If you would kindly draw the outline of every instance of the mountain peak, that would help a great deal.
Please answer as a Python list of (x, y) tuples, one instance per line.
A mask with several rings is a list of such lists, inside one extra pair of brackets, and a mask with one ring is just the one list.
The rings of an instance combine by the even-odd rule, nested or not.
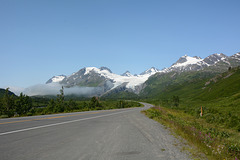
[(202, 58), (198, 56), (193, 56), (193, 58), (200, 59), (202, 60)]
[(109, 71), (111, 73), (113, 72), (108, 68), (103, 66), (99, 68), (101, 70), (99, 71), (105, 70)]
[(222, 53), (218, 54), (219, 53), (214, 53), (216, 54), (213, 54), (207, 57), (202, 61), (206, 62), (208, 65), (212, 65), (218, 62), (227, 58), (227, 56)]
[(231, 56), (233, 58), (239, 61), (240, 61), (240, 52), (237, 53)]
[(140, 75), (144, 75), (149, 74), (147, 75), (152, 75), (160, 71), (156, 68), (155, 67), (151, 67), (151, 68), (141, 73)]
[(68, 77), (65, 75), (57, 75), (59, 76), (54, 76), (46, 82), (46, 84), (51, 83), (56, 83), (61, 82), (64, 78)]
[(124, 72), (121, 76), (125, 76), (129, 77), (134, 76), (128, 71)]
[(203, 60), (201, 58), (196, 56), (192, 57), (186, 55), (181, 57), (180, 57), (178, 61), (171, 66), (174, 67), (181, 67), (186, 66), (192, 64), (196, 64), (201, 61)]
[(213, 56), (222, 57), (226, 58), (227, 56), (224, 54), (222, 53), (218, 54), (220, 53), (216, 53), (209, 56)]

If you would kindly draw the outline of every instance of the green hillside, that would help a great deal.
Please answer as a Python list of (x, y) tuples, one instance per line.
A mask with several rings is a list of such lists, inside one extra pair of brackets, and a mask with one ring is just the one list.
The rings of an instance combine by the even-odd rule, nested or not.
[(205, 86), (203, 90), (202, 88), (201, 94), (198, 94), (200, 95), (195, 97), (198, 98), (202, 100), (206, 100), (221, 99), (225, 97), (230, 97), (235, 95), (236, 94), (240, 93), (240, 69), (238, 68), (234, 68), (234, 69), (219, 75), (211, 79), (205, 83)]
[[(201, 156), (201, 152), (206, 154), (209, 159), (240, 159), (240, 67), (237, 67), (220, 74), (214, 74), (203, 72), (181, 73), (171, 73), (163, 75), (156, 75), (150, 78), (146, 83), (147, 85), (141, 94), (145, 99), (146, 101), (162, 107), (156, 107), (145, 111), (146, 115), (160, 122), (169, 127), (177, 134), (185, 138), (189, 142), (198, 148)], [(202, 116), (200, 115), (201, 111), (202, 106)], [(199, 159), (205, 159), (200, 157)]]
[(203, 72), (205, 71), (197, 72), (184, 72), (182, 73), (172, 72), (165, 74), (157, 74), (151, 77), (145, 82), (146, 86), (140, 94), (140, 97), (147, 99), (167, 99), (173, 96), (178, 96), (182, 99), (191, 100), (201, 100), (203, 101), (216, 99), (231, 96), (240, 92), (240, 70), (238, 66), (238, 68), (234, 68), (225, 73), (219, 74), (211, 72)]
[(139, 99), (139, 96), (136, 94), (132, 92), (126, 91), (109, 91), (111, 92), (107, 93), (100, 98), (105, 99), (110, 99), (115, 100), (119, 99), (130, 100), (135, 100)]
[[(173, 96), (178, 96), (180, 100), (178, 109), (182, 108), (194, 113), (195, 107), (204, 106), (216, 109), (222, 107), (218, 112), (229, 110), (225, 107), (230, 107), (234, 112), (235, 108), (236, 108), (240, 108), (240, 67), (231, 69), (227, 72), (220, 74), (214, 74), (210, 72), (196, 72), (188, 73), (190, 72), (182, 73), (170, 73), (162, 75), (156, 75), (150, 78), (146, 83), (147, 85), (141, 94), (141, 97), (153, 102), (154, 103), (158, 104), (162, 103), (163, 105), (170, 106), (172, 105), (171, 101), (172, 101)], [(234, 115), (240, 113), (237, 109)]]
[(159, 99), (164, 99), (172, 97), (173, 95), (177, 95), (181, 97), (181, 98), (185, 98), (199, 94), (199, 91), (201, 91), (201, 88), (204, 87), (205, 82), (216, 75), (216, 73), (210, 72), (199, 72), (196, 71), (192, 72), (184, 72), (180, 73), (176, 72), (172, 72), (165, 74), (157, 74), (151, 77), (145, 82), (146, 86), (142, 91), (140, 94), (141, 97), (147, 99), (155, 99), (155, 98)]

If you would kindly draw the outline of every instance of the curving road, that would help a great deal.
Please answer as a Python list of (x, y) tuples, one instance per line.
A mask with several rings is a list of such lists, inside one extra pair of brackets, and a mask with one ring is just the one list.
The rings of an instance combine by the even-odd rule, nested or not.
[(51, 115), (4, 119), (0, 119), (0, 160), (53, 160), (139, 160), (160, 160), (158, 159), (167, 160), (183, 159), (182, 160), (190, 159), (186, 153), (180, 151), (181, 147), (180, 142), (173, 137), (168, 130), (158, 123), (146, 117), (139, 112), (152, 106), (149, 104), (144, 103), (144, 108), (121, 109), (101, 111), (94, 111)]

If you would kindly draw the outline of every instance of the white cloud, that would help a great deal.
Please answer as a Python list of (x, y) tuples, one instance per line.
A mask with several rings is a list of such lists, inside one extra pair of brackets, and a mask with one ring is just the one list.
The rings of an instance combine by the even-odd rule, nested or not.
[[(55, 95), (60, 94), (60, 90), (62, 86), (60, 84), (56, 83), (51, 83), (47, 84), (38, 84), (33, 86), (27, 87), (29, 88), (14, 87), (10, 87), (10, 91), (14, 92), (17, 95), (19, 95), (21, 92), (29, 96), (42, 95)], [(102, 91), (103, 88), (99, 87), (72, 87), (70, 88), (64, 88), (64, 91), (65, 95), (72, 95), (70, 94), (79, 95), (94, 95)]]
[(11, 86), (10, 85), (9, 90), (17, 95), (20, 95), (21, 92), (24, 92), (25, 88), (21, 87)]

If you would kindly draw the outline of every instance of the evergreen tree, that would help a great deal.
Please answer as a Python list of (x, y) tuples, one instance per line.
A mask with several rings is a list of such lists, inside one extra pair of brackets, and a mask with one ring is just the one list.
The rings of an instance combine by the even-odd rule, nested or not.
[(85, 102), (84, 102), (82, 107), (80, 109), (90, 110), (89, 109), (89, 104)]
[(3, 103), (2, 101), (3, 105), (3, 114), (5, 114), (9, 116), (10, 117), (14, 115), (14, 100), (13, 95), (10, 95), (9, 93), (9, 89), (8, 87), (5, 91), (5, 93), (3, 99)]
[(90, 109), (94, 109), (98, 107), (101, 107), (101, 103), (100, 105), (98, 98), (94, 96), (95, 97), (92, 97), (90, 102), (89, 105)]
[(28, 96), (27, 96), (22, 93), (20, 93), (20, 95), (15, 102), (16, 110), (16, 111), (19, 115), (23, 115), (28, 113), (31, 109), (32, 107), (32, 99)]
[(47, 104), (47, 110), (49, 113), (56, 112), (56, 108), (55, 110), (56, 105), (54, 99), (51, 99), (49, 102), (48, 106)]
[(0, 100), (0, 115), (4, 114), (3, 113), (3, 106), (1, 98)]
[(67, 109), (68, 111), (72, 111), (72, 110), (76, 109), (77, 105), (75, 101), (71, 99), (68, 101)]
[(16, 101), (15, 102), (16, 106), (16, 110), (17, 114), (22, 115), (23, 114), (24, 106), (25, 105), (24, 102), (24, 97), (22, 93), (20, 93), (20, 95)]
[(26, 104), (24, 109), (24, 113), (25, 113), (29, 112), (32, 108), (33, 107), (32, 100), (29, 96), (25, 95), (24, 100), (25, 104)]
[(58, 112), (64, 112), (64, 89), (63, 85), (61, 90), (60, 88), (60, 94), (57, 95), (56, 105), (57, 111)]

